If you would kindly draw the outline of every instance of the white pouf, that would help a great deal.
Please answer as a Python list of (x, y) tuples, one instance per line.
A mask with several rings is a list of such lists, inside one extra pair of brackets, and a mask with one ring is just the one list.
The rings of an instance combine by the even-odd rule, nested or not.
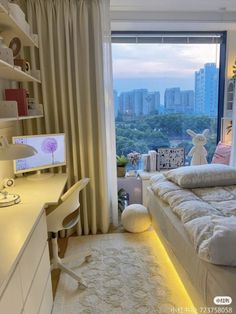
[(127, 206), (122, 213), (121, 218), (122, 223), (124, 227), (127, 231), (135, 233), (142, 232), (143, 232), (149, 228), (151, 224), (151, 220), (150, 216), (146, 207), (140, 204), (134, 204)]

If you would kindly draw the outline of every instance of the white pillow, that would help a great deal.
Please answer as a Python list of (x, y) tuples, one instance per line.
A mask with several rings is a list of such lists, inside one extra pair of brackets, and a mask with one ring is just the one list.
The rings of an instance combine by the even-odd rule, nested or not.
[(177, 184), (183, 188), (191, 188), (204, 187), (219, 186), (232, 185), (236, 184), (236, 169), (227, 165), (219, 164), (206, 164), (204, 165), (190, 166), (182, 167), (172, 170), (163, 173), (166, 178), (171, 181)]

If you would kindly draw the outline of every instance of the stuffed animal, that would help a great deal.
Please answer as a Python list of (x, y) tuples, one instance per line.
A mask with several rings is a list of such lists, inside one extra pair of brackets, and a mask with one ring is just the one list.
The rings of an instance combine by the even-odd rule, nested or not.
[(192, 137), (192, 142), (194, 146), (193, 145), (192, 149), (189, 151), (188, 156), (193, 158), (191, 160), (191, 165), (197, 165), (206, 164), (208, 163), (206, 158), (207, 154), (207, 151), (204, 146), (207, 142), (207, 140), (206, 136), (208, 135), (209, 131), (208, 129), (205, 129), (202, 134), (197, 134), (193, 131), (189, 129), (188, 128), (186, 132)]

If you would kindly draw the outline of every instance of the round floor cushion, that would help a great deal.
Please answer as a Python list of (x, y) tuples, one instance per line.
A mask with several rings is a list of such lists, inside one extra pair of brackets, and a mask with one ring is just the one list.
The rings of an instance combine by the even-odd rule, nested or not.
[(130, 232), (136, 233), (141, 232), (143, 232), (149, 228), (151, 224), (151, 220), (150, 216), (146, 207), (140, 204), (134, 204), (127, 206), (122, 213), (121, 218), (121, 220), (125, 229)]

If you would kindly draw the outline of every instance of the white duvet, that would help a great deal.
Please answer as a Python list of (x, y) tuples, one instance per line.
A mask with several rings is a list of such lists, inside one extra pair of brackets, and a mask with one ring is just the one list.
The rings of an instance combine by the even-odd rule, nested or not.
[(152, 189), (154, 193), (158, 195), (161, 199), (169, 204), (172, 210), (182, 221), (186, 230), (189, 235), (200, 258), (214, 264), (236, 266), (236, 185), (230, 186), (206, 188), (184, 189), (174, 183), (167, 180), (161, 173), (152, 178)]

